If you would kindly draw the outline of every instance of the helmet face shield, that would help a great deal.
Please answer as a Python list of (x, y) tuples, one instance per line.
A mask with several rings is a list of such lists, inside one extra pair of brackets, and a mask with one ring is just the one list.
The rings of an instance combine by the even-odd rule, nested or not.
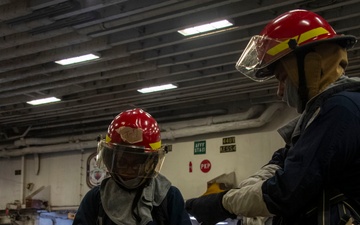
[(236, 64), (236, 69), (243, 74), (253, 80), (261, 82), (269, 79), (274, 76), (274, 66), (270, 65), (285, 55), (292, 51), (289, 47), (286, 40), (272, 39), (268, 37), (260, 35), (256, 35), (251, 38), (247, 46), (244, 50), (242, 54)]
[(113, 178), (122, 185), (129, 189), (138, 187), (145, 182), (148, 178), (152, 178), (156, 176), (160, 171), (165, 157), (165, 151), (163, 147), (159, 149), (155, 150), (144, 148), (138, 146), (124, 145), (111, 144), (107, 143), (104, 140), (99, 142), (98, 149), (98, 164), (103, 167), (105, 166)]

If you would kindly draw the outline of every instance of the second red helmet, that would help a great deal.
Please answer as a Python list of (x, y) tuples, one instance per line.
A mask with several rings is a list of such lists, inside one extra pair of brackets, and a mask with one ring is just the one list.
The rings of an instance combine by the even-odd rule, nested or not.
[(355, 36), (347, 35), (341, 35), (337, 34), (327, 21), (316, 13), (307, 10), (297, 9), (285, 13), (277, 17), (267, 24), (260, 34), (252, 37), (236, 64), (236, 69), (246, 76), (256, 81), (263, 81), (273, 77), (273, 72), (270, 65), (286, 55), (296, 50), (304, 49), (304, 47), (324, 41), (332, 41), (336, 42), (345, 48), (349, 48), (353, 46), (357, 40)]

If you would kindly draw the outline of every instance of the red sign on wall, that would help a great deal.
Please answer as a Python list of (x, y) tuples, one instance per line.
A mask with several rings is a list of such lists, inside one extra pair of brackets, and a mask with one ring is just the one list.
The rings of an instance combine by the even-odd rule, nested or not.
[(205, 173), (209, 172), (211, 168), (211, 164), (209, 160), (205, 159), (207, 160), (203, 160), (200, 165), (200, 170)]

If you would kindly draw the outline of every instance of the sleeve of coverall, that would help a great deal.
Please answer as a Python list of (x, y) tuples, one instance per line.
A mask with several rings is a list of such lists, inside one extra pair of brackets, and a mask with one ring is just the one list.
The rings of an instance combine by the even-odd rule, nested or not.
[(276, 170), (280, 169), (280, 166), (273, 164), (268, 164), (263, 167), (253, 175), (241, 182), (238, 189), (232, 189), (227, 192), (223, 197), (222, 203), (225, 209), (234, 214), (249, 217), (261, 216), (265, 217), (274, 216), (270, 213), (269, 213), (264, 202), (262, 198), (261, 186), (263, 182), (269, 178), (274, 176)]
[[(284, 162), (288, 150), (288, 146), (283, 147), (285, 148), (281, 148), (274, 152), (271, 159), (268, 163), (267, 165), (266, 165), (253, 175), (248, 178), (244, 180), (239, 184), (238, 188), (241, 188), (250, 185), (252, 185), (260, 181), (263, 181), (273, 176), (274, 176), (276, 170), (283, 167)], [(260, 225), (258, 224), (264, 225), (266, 221), (268, 221), (270, 217), (262, 217), (258, 216), (254, 217), (246, 217), (242, 216), (242, 221), (244, 225)]]
[(100, 197), (100, 193), (98, 187), (95, 187), (88, 192), (87, 192), (80, 204), (80, 205), (75, 215), (74, 221), (73, 221), (72, 225), (97, 225), (97, 223), (99, 207), (100, 202), (99, 201)]
[(284, 165), (284, 169), (276, 172), (275, 176), (267, 180), (262, 186), (262, 194), (268, 210), (273, 214), (280, 215), (286, 218), (292, 218), (312, 203), (317, 202), (322, 189), (330, 184), (346, 182), (344, 170), (349, 167), (349, 164), (355, 157), (359, 149), (360, 119), (358, 106), (347, 96), (354, 95), (350, 93), (338, 94), (328, 99), (323, 105), (319, 113), (309, 126), (302, 133), (295, 145), (289, 151)]
[(167, 210), (170, 222), (171, 225), (192, 225), (189, 215), (185, 209), (185, 206), (183, 197), (179, 189), (174, 186), (171, 186), (170, 190), (168, 191), (167, 198)]
[(268, 179), (273, 176), (274, 176), (276, 170), (280, 168), (278, 165), (272, 164), (268, 164), (264, 166), (259, 170), (252, 175), (245, 179), (239, 183), (238, 188), (241, 188), (247, 186), (252, 185), (261, 181), (263, 181)]

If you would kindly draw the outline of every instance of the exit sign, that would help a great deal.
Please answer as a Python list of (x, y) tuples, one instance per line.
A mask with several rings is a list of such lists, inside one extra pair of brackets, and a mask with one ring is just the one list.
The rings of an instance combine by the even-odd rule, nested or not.
[(200, 154), (205, 154), (206, 152), (206, 142), (205, 140), (203, 141), (195, 141), (194, 144), (194, 153), (195, 155)]

